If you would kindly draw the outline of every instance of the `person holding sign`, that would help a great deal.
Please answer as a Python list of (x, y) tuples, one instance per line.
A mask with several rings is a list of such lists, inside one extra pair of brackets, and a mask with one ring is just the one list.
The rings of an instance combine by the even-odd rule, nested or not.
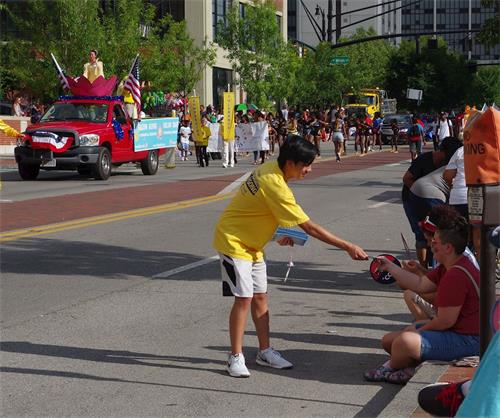
[[(299, 226), (309, 235), (346, 251), (353, 260), (367, 260), (368, 257), (361, 247), (336, 236), (311, 220), (297, 203), (288, 183), (293, 180), (303, 179), (311, 170), (311, 166), (318, 153), (314, 145), (299, 136), (292, 136), (282, 145), (277, 161), (270, 161), (259, 166), (241, 186), (235, 197), (223, 212), (215, 228), (213, 245), (220, 255), (223, 295), (235, 297), (229, 320), (229, 330), (231, 346), (227, 367), (227, 371), (231, 377), (246, 377), (250, 375), (242, 352), (243, 338), (248, 314), (250, 310), (259, 342), (259, 349), (256, 360), (259, 365), (280, 369), (292, 368), (292, 363), (282, 357), (280, 353), (271, 347), (269, 335), (269, 317), (266, 264), (264, 260), (263, 248), (273, 236), (278, 226), (288, 228)], [(281, 245), (293, 245), (293, 239), (285, 236), (276, 241)]]

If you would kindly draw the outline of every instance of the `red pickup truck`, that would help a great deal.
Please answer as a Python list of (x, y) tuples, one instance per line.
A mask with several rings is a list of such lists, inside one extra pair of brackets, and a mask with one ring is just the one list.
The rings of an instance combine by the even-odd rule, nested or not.
[(105, 180), (109, 178), (112, 167), (131, 162), (139, 162), (144, 175), (152, 175), (157, 172), (159, 164), (159, 156), (167, 151), (164, 148), (134, 152), (134, 124), (124, 110), (123, 103), (120, 97), (104, 97), (92, 98), (69, 96), (61, 98), (53, 104), (36, 124), (29, 126), (14, 152), (20, 176), (25, 180), (37, 179), (40, 169), (51, 170), (76, 170), (82, 175), (91, 175), (98, 180)]

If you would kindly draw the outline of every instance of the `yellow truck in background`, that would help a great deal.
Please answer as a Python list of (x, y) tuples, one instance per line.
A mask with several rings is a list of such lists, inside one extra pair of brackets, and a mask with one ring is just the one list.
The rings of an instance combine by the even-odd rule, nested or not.
[(376, 88), (374, 89), (362, 89), (357, 93), (352, 92), (346, 93), (343, 97), (343, 106), (349, 115), (362, 115), (366, 112), (372, 118), (376, 112), (380, 112), (382, 116), (388, 115), (396, 113), (397, 105), (396, 99), (389, 99), (385, 90)]

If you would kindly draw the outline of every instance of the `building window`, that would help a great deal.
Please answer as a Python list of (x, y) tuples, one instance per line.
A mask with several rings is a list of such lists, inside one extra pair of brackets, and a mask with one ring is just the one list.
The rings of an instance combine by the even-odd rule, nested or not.
[(213, 99), (212, 103), (218, 110), (222, 111), (223, 98), (223, 94), (227, 89), (228, 85), (231, 87), (233, 83), (233, 74), (232, 70), (217, 67), (213, 67), (213, 81), (212, 85), (213, 89)]
[(216, 40), (217, 36), (217, 28), (220, 22), (226, 26), (227, 20), (227, 14), (231, 5), (231, 0), (212, 0), (212, 5), (213, 27), (213, 39)]
[(278, 15), (276, 15), (276, 20), (280, 34), (282, 31), (282, 16)]
[(288, 8), (287, 15), (288, 13), (287, 26), (287, 30), (288, 38), (294, 40), (298, 39), (297, 38), (297, 0), (288, 0)]

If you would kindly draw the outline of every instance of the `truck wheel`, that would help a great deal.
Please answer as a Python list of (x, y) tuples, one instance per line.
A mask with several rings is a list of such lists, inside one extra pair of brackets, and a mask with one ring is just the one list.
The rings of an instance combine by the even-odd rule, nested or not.
[(23, 180), (35, 180), (37, 177), (39, 173), (40, 169), (40, 165), (38, 164), (27, 164), (19, 163), (18, 166), (18, 170), (20, 175)]
[(141, 169), (144, 175), (153, 175), (157, 172), (159, 164), (159, 155), (157, 150), (149, 150), (147, 158), (141, 161)]
[(99, 150), (97, 161), (92, 169), (93, 175), (96, 180), (106, 180), (110, 177), (111, 171), (111, 158), (110, 151), (104, 147), (100, 147)]

